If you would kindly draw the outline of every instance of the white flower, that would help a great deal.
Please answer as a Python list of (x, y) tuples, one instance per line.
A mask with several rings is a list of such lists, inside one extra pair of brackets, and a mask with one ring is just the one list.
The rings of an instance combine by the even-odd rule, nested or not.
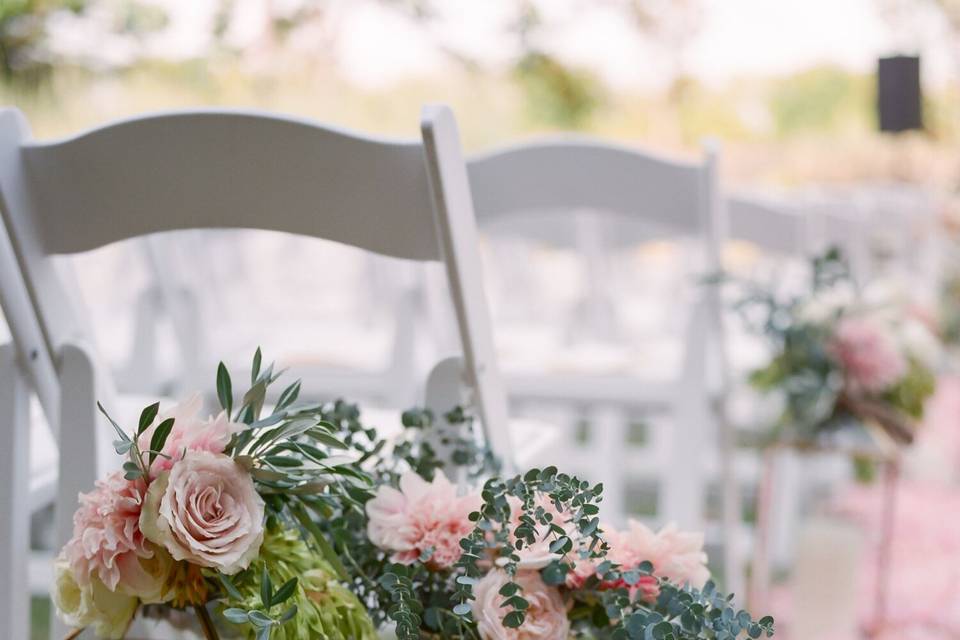
[(911, 317), (904, 320), (901, 327), (900, 338), (906, 352), (921, 364), (930, 369), (935, 369), (941, 356), (941, 345), (935, 336), (923, 322)]
[(91, 627), (97, 636), (111, 640), (118, 640), (124, 636), (140, 602), (137, 598), (118, 592), (110, 591), (95, 574), (91, 574), (89, 582), (85, 587), (79, 584), (69, 562), (62, 555), (54, 562), (55, 580), (51, 595), (52, 600), (59, 617), (66, 625), (76, 628)]
[(801, 320), (813, 324), (822, 324), (836, 319), (842, 311), (849, 308), (854, 302), (856, 298), (853, 286), (846, 282), (842, 282), (819, 292), (802, 305), (799, 311), (798, 316)]

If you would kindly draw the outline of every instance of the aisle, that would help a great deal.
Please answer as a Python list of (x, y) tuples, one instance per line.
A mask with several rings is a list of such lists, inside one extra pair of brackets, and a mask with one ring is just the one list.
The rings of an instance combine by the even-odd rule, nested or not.
[[(905, 465), (905, 476), (899, 485), (896, 497), (897, 510), (890, 563), (891, 578), (888, 592), (889, 612), (881, 632), (872, 637), (879, 640), (943, 640), (960, 638), (960, 515), (960, 399), (960, 377), (945, 377), (940, 380), (937, 393), (930, 403), (923, 431)], [(850, 486), (838, 492), (835, 502), (838, 511), (856, 522), (865, 534), (858, 576), (858, 618), (864, 628), (873, 621), (879, 522), (881, 507), (880, 484)], [(816, 612), (798, 612), (794, 610), (789, 584), (776, 590), (773, 601), (778, 622), (778, 637), (789, 638), (789, 622), (797, 615), (816, 615)], [(817, 640), (860, 640), (844, 633), (822, 637)]]

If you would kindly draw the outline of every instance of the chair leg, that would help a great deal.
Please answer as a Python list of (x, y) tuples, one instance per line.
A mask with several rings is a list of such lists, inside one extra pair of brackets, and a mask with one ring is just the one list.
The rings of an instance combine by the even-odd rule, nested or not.
[[(56, 544), (58, 549), (68, 541), (73, 533), (73, 515), (78, 506), (78, 494), (92, 490), (101, 470), (104, 459), (101, 442), (103, 438), (100, 432), (96, 403), (97, 389), (93, 359), (88, 350), (79, 345), (67, 344), (61, 349), (60, 360), (61, 400), (60, 430), (60, 465), (55, 508)], [(51, 639), (62, 639), (68, 630), (53, 614), (51, 625)]]
[(30, 514), (29, 501), (29, 398), (26, 384), (16, 359), (15, 350), (12, 344), (2, 344), (0, 348), (0, 470), (3, 474), (0, 484), (0, 638), (30, 638), (30, 607), (28, 571)]

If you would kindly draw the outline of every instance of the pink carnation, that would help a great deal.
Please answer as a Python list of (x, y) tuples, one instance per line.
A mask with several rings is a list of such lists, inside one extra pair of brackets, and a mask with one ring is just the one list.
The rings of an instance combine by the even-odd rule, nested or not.
[(214, 418), (200, 419), (199, 414), (202, 408), (202, 398), (198, 393), (158, 416), (139, 438), (138, 444), (142, 451), (148, 450), (154, 432), (159, 424), (170, 418), (174, 419), (172, 430), (166, 440), (162, 451), (167, 457), (158, 456), (149, 470), (153, 479), (162, 472), (170, 470), (175, 462), (183, 458), (184, 452), (203, 451), (218, 454), (223, 452), (232, 437), (239, 429), (241, 425), (231, 422), (226, 413), (222, 412)]
[(450, 568), (461, 556), (460, 540), (468, 535), (474, 528), (468, 517), (471, 512), (478, 510), (481, 503), (480, 497), (474, 493), (458, 497), (456, 487), (439, 471), (432, 482), (427, 482), (414, 472), (406, 472), (400, 479), (399, 490), (383, 485), (366, 507), (369, 518), (368, 535), (372, 543), (383, 550), (393, 552), (392, 561), (410, 565), (424, 554), (429, 554), (427, 565), (434, 569)]
[(882, 325), (875, 321), (865, 318), (845, 318), (837, 324), (829, 348), (831, 353), (843, 369), (847, 384), (855, 391), (870, 393), (881, 393), (896, 383), (907, 372), (907, 363), (893, 335)]
[(116, 591), (119, 584), (136, 585), (144, 578), (139, 560), (153, 557), (154, 551), (140, 530), (139, 520), (147, 485), (141, 480), (131, 481), (124, 478), (122, 472), (118, 471), (97, 482), (93, 491), (79, 496), (80, 505), (74, 516), (74, 528), (73, 537), (64, 548), (64, 552), (79, 584), (83, 586), (89, 585), (91, 575), (95, 573), (101, 582), (112, 591)]
[[(709, 571), (706, 566), (707, 556), (703, 549), (704, 538), (702, 534), (681, 531), (672, 523), (655, 532), (638, 521), (629, 520), (627, 531), (618, 531), (610, 527), (603, 527), (604, 537), (610, 548), (606, 559), (620, 566), (621, 572), (637, 568), (643, 562), (651, 562), (655, 576), (667, 579), (676, 584), (688, 584), (700, 588), (709, 578)], [(613, 588), (629, 586), (632, 595), (648, 601), (656, 598), (659, 592), (657, 580), (654, 576), (643, 576), (636, 584), (628, 585), (623, 582), (606, 586)], [(569, 586), (577, 588), (596, 571), (596, 560), (578, 560), (568, 581)]]

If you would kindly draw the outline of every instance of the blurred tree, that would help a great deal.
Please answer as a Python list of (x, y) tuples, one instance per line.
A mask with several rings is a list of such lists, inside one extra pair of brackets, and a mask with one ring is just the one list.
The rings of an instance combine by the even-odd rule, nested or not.
[(770, 106), (777, 134), (781, 136), (814, 132), (839, 133), (844, 130), (872, 130), (874, 115), (874, 93), (872, 80), (869, 76), (853, 74), (835, 67), (823, 66), (793, 74), (777, 80), (772, 91)]
[(641, 34), (656, 42), (669, 58), (672, 69), (673, 86), (670, 91), (671, 99), (678, 102), (683, 100), (686, 81), (686, 57), (690, 44), (702, 28), (703, 16), (702, 0), (612, 0), (621, 4), (621, 8)]
[(0, 75), (6, 82), (19, 81), (29, 85), (36, 85), (50, 73), (51, 61), (46, 45), (46, 27), (49, 16), (58, 11), (82, 12), (86, 8), (87, 0), (3, 0), (0, 4)]
[[(130, 0), (0, 0), (0, 80), (34, 89), (48, 78), (55, 64), (66, 61), (61, 59), (51, 41), (49, 30), (52, 19), (68, 16), (80, 20), (99, 12), (96, 23), (114, 35), (137, 38), (160, 29), (166, 25), (166, 14), (158, 5)], [(82, 65), (95, 59), (94, 51), (90, 56), (71, 58), (68, 63)]]
[(603, 99), (599, 82), (589, 71), (567, 67), (556, 58), (544, 52), (534, 50), (524, 54), (516, 64), (515, 74), (524, 92), (528, 108), (536, 121), (559, 127), (576, 129), (583, 127)]
[(547, 52), (538, 42), (538, 36), (544, 27), (542, 16), (533, 0), (524, 0), (519, 3), (515, 20), (508, 28), (514, 33), (519, 45), (520, 54), (514, 65), (514, 76), (523, 92), (527, 109), (534, 121), (551, 126), (575, 129), (583, 127), (602, 101), (602, 87), (595, 75), (585, 69), (578, 69), (563, 63), (558, 57)]

